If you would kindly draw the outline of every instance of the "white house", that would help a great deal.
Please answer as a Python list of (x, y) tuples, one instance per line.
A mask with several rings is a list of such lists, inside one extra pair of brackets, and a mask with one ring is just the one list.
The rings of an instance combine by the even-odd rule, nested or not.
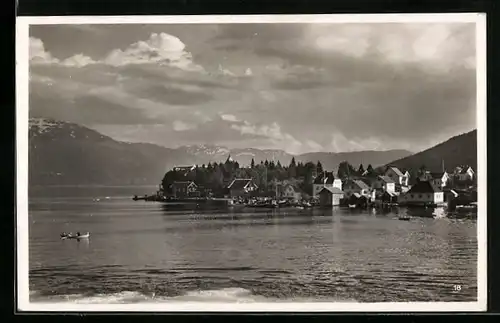
[(363, 196), (367, 196), (367, 197), (371, 196), (371, 190), (369, 186), (364, 182), (360, 180), (348, 180), (343, 184), (343, 189), (345, 197), (349, 197), (354, 194), (358, 194)]
[(450, 178), (449, 174), (445, 171), (446, 172), (435, 172), (425, 171), (420, 177), (419, 175), (419, 180), (422, 181), (429, 181), (433, 186), (441, 188), (441, 189), (445, 187), (448, 183), (450, 179)]
[(386, 169), (386, 170), (384, 175), (388, 177), (393, 180), (396, 184), (403, 186), (408, 186), (409, 177), (409, 173), (408, 172), (402, 173), (397, 167), (391, 166)]
[(440, 189), (428, 181), (421, 181), (416, 184), (407, 192), (399, 196), (398, 201), (400, 205), (436, 205), (444, 203), (444, 192)]
[(302, 195), (302, 191), (299, 188), (294, 185), (290, 184), (286, 184), (281, 186), (280, 187), (279, 197), (287, 199), (297, 200), (301, 200), (300, 199)]
[(313, 196), (318, 196), (319, 192), (324, 188), (333, 188), (335, 187), (342, 191), (342, 183), (341, 179), (336, 176), (333, 172), (325, 172), (316, 177), (313, 183)]
[(381, 190), (389, 192), (395, 192), (395, 182), (390, 177), (386, 176), (379, 175), (375, 181), (373, 182), (372, 187), (373, 188), (377, 190)]

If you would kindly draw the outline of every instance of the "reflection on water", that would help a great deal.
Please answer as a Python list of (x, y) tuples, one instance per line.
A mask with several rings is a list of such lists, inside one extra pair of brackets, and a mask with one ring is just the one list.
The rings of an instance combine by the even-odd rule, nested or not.
[[(314, 209), (262, 209), (234, 208), (227, 210), (200, 210), (172, 208), (163, 204), (132, 200), (122, 192), (115, 195), (103, 191), (108, 198), (95, 202), (96, 194), (82, 194), (78, 197), (46, 198), (42, 197), (30, 199), (30, 287), (33, 301), (51, 299), (60, 301), (65, 294), (82, 301), (119, 302), (144, 301), (153, 298), (169, 301), (190, 299), (244, 301), (259, 299), (272, 300), (353, 300), (365, 302), (384, 301), (471, 301), (476, 299), (476, 279), (477, 247), (475, 218), (456, 218), (448, 216), (446, 210), (393, 208), (388, 210)], [(63, 231), (91, 232), (89, 240), (60, 240), (58, 234)], [(411, 215), (412, 221), (398, 221), (401, 214)], [(452, 288), (455, 284), (463, 285), (459, 293)]]

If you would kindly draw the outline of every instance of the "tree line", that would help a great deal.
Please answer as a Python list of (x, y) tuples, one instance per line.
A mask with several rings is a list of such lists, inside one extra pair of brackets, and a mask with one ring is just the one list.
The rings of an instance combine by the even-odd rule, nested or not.
[[(251, 178), (258, 185), (260, 192), (264, 193), (269, 192), (274, 192), (278, 183), (289, 183), (298, 187), (307, 194), (312, 194), (312, 184), (316, 176), (320, 176), (325, 171), (320, 161), (316, 163), (310, 162), (296, 162), (294, 157), (288, 165), (284, 165), (279, 161), (261, 161), (257, 164), (253, 158), (249, 167), (241, 167), (238, 162), (228, 158), (225, 162), (204, 164), (200, 166), (196, 165), (194, 169), (190, 171), (174, 170), (167, 171), (162, 180), (162, 186), (168, 192), (170, 185), (176, 181), (193, 181), (198, 185), (209, 189), (215, 194), (225, 194), (228, 186), (235, 178)], [(346, 161), (339, 163), (336, 175), (342, 179), (364, 176), (377, 175), (377, 171), (369, 164), (365, 170), (362, 164), (356, 169)]]

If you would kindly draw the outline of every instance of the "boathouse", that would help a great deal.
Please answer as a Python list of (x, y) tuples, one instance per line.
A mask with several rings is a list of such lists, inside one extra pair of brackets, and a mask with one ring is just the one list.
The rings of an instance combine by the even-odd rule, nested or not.
[(375, 181), (373, 182), (372, 187), (374, 189), (390, 192), (395, 192), (395, 184), (394, 180), (387, 176), (383, 175), (379, 175)]
[(394, 192), (389, 191), (385, 191), (376, 198), (381, 202), (385, 204), (394, 204), (398, 202), (398, 194)]
[(413, 186), (409, 191), (405, 193), (400, 195), (399, 200), (399, 204), (406, 205), (441, 205), (444, 201), (444, 192), (438, 187), (434, 186), (431, 182), (427, 181), (420, 181)]
[(342, 183), (341, 179), (332, 172), (324, 172), (320, 174), (319, 175), (319, 176), (314, 179), (313, 186), (313, 196), (318, 196), (318, 195), (322, 189), (326, 187), (329, 188), (337, 188), (342, 191)]
[(339, 189), (340, 188), (334, 187), (324, 187), (319, 193), (319, 198), (320, 206), (325, 207), (333, 206), (337, 206), (340, 205), (340, 202), (344, 195), (344, 192)]

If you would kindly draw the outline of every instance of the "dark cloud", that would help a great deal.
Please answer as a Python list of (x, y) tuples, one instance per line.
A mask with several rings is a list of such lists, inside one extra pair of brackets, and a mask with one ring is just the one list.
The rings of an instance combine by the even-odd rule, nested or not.
[(326, 87), (330, 87), (333, 85), (323, 82), (324, 81), (311, 80), (289, 79), (290, 80), (277, 81), (272, 84), (273, 88), (281, 90), (302, 90), (314, 88)]
[(130, 86), (127, 90), (129, 93), (134, 94), (139, 98), (144, 98), (174, 105), (195, 105), (207, 102), (213, 100), (213, 96), (211, 94), (202, 92), (187, 91), (180, 88), (176, 88), (168, 85), (163, 85), (147, 84), (143, 86)]
[(30, 85), (30, 95), (29, 100), (31, 117), (47, 117), (88, 125), (99, 123), (124, 125), (145, 124), (155, 124), (157, 120), (149, 117), (140, 110), (127, 107), (121, 104), (115, 103), (96, 96), (82, 94), (72, 97), (66, 97), (60, 94), (56, 87), (41, 83), (32, 82)]

